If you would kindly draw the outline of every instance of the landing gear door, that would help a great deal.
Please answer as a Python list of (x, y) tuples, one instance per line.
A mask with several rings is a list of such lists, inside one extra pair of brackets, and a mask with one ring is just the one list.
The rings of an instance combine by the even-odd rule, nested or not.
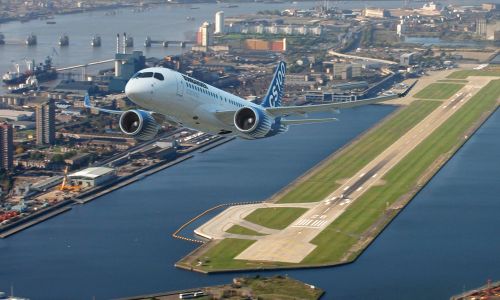
[(184, 85), (182, 79), (182, 78), (179, 74), (176, 79), (177, 81), (177, 95), (182, 97), (183, 95)]

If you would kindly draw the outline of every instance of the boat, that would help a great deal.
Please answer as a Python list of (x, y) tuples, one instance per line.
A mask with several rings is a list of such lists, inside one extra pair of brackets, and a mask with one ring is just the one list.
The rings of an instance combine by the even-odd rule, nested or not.
[(130, 48), (132, 48), (134, 45), (134, 40), (132, 36), (128, 35), (126, 35), (124, 39), (125, 47)]
[(16, 86), (10, 86), (8, 87), (9, 93), (18, 94), (26, 92), (31, 90), (35, 90), (38, 89), (38, 81), (35, 75), (28, 77), (25, 83), (22, 83)]
[(236, 8), (240, 6), (233, 4), (229, 4), (231, 5), (227, 5), (224, 7), (229, 8)]
[(51, 24), (56, 24), (56, 21), (46, 21), (46, 24), (53, 25)]
[(195, 9), (200, 9), (200, 7), (190, 7), (190, 9), (194, 10)]
[(35, 65), (35, 60), (26, 61), (27, 65), (27, 70), (21, 72), (19, 64), (15, 64), (16, 70), (13, 72), (9, 71), (2, 76), (2, 81), (7, 85), (14, 85), (18, 84), (25, 83), (29, 76), (35, 75), (39, 82), (43, 82), (53, 80), (57, 78), (57, 71), (53, 68), (52, 63), (52, 59), (48, 55), (43, 64)]
[(25, 41), (25, 44), (29, 46), (33, 46), (37, 44), (37, 36), (32, 33), (29, 35), (28, 35)]
[(60, 47), (68, 46), (69, 44), (69, 37), (65, 34), (61, 36), (60, 35), (58, 43)]
[(195, 18), (191, 16), (187, 16), (186, 19), (186, 20), (190, 21), (194, 21), (195, 19)]
[(13, 289), (11, 286), (11, 295), (9, 296), (4, 292), (0, 291), (0, 300), (29, 300), (28, 298), (24, 298), (15, 296), (13, 294)]
[(96, 47), (100, 47), (101, 45), (101, 37), (98, 35), (94, 35), (91, 40), (91, 46)]

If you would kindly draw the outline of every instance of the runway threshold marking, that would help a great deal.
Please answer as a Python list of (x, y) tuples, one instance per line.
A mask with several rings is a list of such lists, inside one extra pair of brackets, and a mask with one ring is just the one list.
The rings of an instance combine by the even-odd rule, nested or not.
[(305, 218), (307, 219), (301, 219), (296, 223), (291, 227), (302, 227), (317, 228), (321, 227), (327, 223), (329, 221), (327, 220), (319, 220), (309, 219)]

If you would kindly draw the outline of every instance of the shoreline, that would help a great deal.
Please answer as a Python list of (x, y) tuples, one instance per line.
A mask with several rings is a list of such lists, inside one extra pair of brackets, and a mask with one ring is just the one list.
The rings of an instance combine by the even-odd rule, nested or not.
[[(263, 265), (258, 267), (242, 268), (234, 268), (214, 270), (205, 270), (192, 265), (193, 259), (201, 256), (212, 247), (218, 244), (221, 240), (212, 240), (195, 249), (174, 264), (178, 268), (205, 274), (218, 273), (223, 273), (247, 271), (252, 272), (266, 270), (281, 270), (315, 268), (330, 267), (348, 264), (355, 262), (360, 255), (366, 251), (371, 244), (399, 214), (441, 170), (482, 126), (499, 108), (498, 100), (493, 108), (485, 110), (472, 125), (463, 132), (464, 137), (455, 143), (449, 151), (437, 157), (433, 164), (432, 164), (420, 174), (414, 186), (409, 189), (407, 193), (393, 203), (392, 208), (383, 215), (376, 219), (374, 223), (363, 233), (364, 238), (359, 240), (350, 247), (344, 254), (343, 258), (339, 262), (315, 263), (274, 266), (267, 266)], [(267, 199), (263, 202), (273, 202), (281, 198), (280, 196), (291, 190), (298, 184), (308, 178), (326, 163), (339, 155), (347, 147), (363, 138), (367, 133), (385, 123), (390, 115), (373, 127), (367, 130), (352, 141), (336, 151), (320, 162)], [(400, 110), (398, 109), (393, 114)]]
[(175, 159), (171, 161), (163, 161), (135, 172), (123, 178), (120, 178), (105, 185), (89, 190), (74, 198), (62, 201), (52, 206), (20, 219), (0, 229), (0, 238), (3, 239), (20, 232), (30, 227), (43, 222), (51, 218), (68, 211), (75, 205), (82, 205), (93, 201), (100, 197), (141, 180), (148, 176), (152, 175), (163, 170), (181, 163), (194, 157), (193, 152), (203, 153), (231, 141), (235, 139), (234, 137), (219, 137), (212, 140), (203, 145), (194, 147), (185, 152)]
[[(210, 241), (203, 244), (186, 255), (174, 264), (175, 267), (189, 271), (193, 271), (203, 274), (216, 274), (242, 272), (276, 271), (277, 270), (292, 270), (318, 268), (336, 267), (353, 263), (363, 254), (376, 239), (396, 218), (420, 192), (439, 172), (482, 126), (499, 108), (498, 104), (497, 107), (486, 115), (482, 117), (478, 124), (469, 130), (469, 138), (463, 140), (448, 156), (433, 167), (429, 172), (430, 175), (424, 176), (424, 183), (421, 184), (408, 194), (408, 196), (402, 199), (403, 205), (393, 216), (388, 218), (385, 223), (381, 225), (381, 230), (373, 236), (371, 239), (355, 257), (349, 261), (337, 263), (313, 264), (282, 266), (276, 267), (272, 266), (268, 267), (264, 266), (257, 268), (235, 269), (214, 270), (208, 271), (186, 266), (181, 262), (190, 257), (199, 257), (198, 253), (208, 250), (213, 245), (210, 245)], [(266, 203), (268, 200), (264, 200)]]

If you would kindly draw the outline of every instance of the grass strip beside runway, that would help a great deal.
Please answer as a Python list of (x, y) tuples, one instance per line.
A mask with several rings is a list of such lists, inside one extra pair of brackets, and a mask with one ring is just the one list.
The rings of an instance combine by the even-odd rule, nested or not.
[(447, 78), (454, 79), (465, 79), (469, 76), (500, 76), (500, 70), (461, 70), (453, 73), (448, 76), (447, 77)]
[(444, 100), (448, 99), (464, 87), (464, 84), (454, 83), (432, 83), (419, 92), (414, 96), (415, 98), (428, 99)]
[[(304, 264), (339, 263), (345, 260), (353, 259), (365, 248), (354, 249), (346, 258), (346, 254), (362, 237), (367, 238), (367, 231), (388, 212), (386, 208), (409, 193), (418, 186), (418, 181), (436, 162), (448, 157), (465, 141), (464, 137), (481, 119), (488, 112), (494, 110), (497, 105), (497, 100), (500, 96), (500, 79), (491, 82), (479, 92), (411, 152), (383, 177), (387, 184), (380, 186), (372, 187), (351, 205), (344, 213), (317, 236), (312, 242), (318, 246), (305, 260)], [(374, 234), (373, 231), (369, 237), (373, 238), (382, 230), (383, 226), (379, 226)]]
[(339, 181), (346, 178), (350, 178), (363, 167), (376, 157), (440, 105), (438, 101), (417, 100), (394, 114), (379, 126), (371, 130), (360, 139), (352, 143), (341, 151), (342, 152), (329, 159), (322, 165), (317, 168), (311, 176), (306, 178), (302, 181), (297, 182), (290, 190), (280, 197), (277, 203), (287, 203), (316, 202), (322, 200), (340, 186)]
[(227, 230), (225, 231), (228, 233), (235, 234), (246, 235), (261, 236), (266, 235), (250, 229), (239, 225), (234, 225)]
[(246, 268), (251, 267), (248, 262), (234, 259), (236, 256), (255, 242), (255, 240), (235, 239), (231, 238), (227, 238), (219, 242), (200, 257), (197, 260), (202, 264), (200, 265), (193, 263), (192, 266), (206, 271), (226, 269), (237, 268), (245, 269)]
[(297, 219), (309, 209), (305, 208), (284, 207), (275, 207), (271, 208), (259, 208), (254, 211), (244, 218), (244, 219), (248, 221), (268, 228), (275, 229), (283, 229), (285, 228)]

